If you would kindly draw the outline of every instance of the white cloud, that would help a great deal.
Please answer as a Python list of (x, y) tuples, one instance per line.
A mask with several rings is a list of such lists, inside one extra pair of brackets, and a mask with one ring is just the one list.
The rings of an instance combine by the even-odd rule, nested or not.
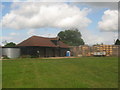
[(114, 10), (117, 10), (118, 8), (118, 2), (86, 2), (80, 3), (82, 2), (75, 2), (78, 4), (83, 4), (84, 6), (84, 4), (91, 7), (92, 9), (96, 9), (107, 8)]
[(4, 2), (119, 2), (119, 0), (1, 0)]
[(12, 36), (4, 36), (0, 37), (1, 39), (2, 37), (1, 43), (0, 41), (0, 45), (4, 46), (5, 44), (9, 42), (14, 42), (12, 41), (16, 39), (16, 38)]
[(6, 7), (2, 4), (0, 4), (0, 10), (1, 10)]
[(82, 30), (81, 33), (82, 33), (82, 37), (86, 44), (90, 45), (97, 44), (97, 43), (100, 44), (102, 43), (107, 44), (114, 44), (114, 39), (115, 41), (118, 37), (118, 33), (116, 32), (101, 32), (96, 34), (92, 32), (89, 30)]
[(10, 40), (14, 38), (8, 36), (7, 38), (7, 36), (3, 36), (2, 39), (3, 40)]
[(1, 37), (3, 42), (4, 40), (9, 41), (13, 40), (13, 37), (9, 36), (3, 36)]
[[(52, 37), (57, 37), (57, 34), (41, 34), (40, 36), (42, 36), (42, 37), (49, 37), (49, 38), (52, 38)], [(39, 36), (39, 35), (38, 35)]]
[(12, 35), (4, 36), (0, 37), (1, 39), (2, 37), (2, 42), (1, 40), (0, 45), (4, 45), (4, 43), (1, 43), (5, 41), (9, 42), (13, 42), (17, 44), (24, 40), (28, 38), (27, 35), (25, 35), (21, 34), (21, 35), (16, 37), (16, 35)]
[(13, 7), (16, 7), (16, 9), (14, 9), (9, 13), (4, 16), (3, 15), (2, 23), (3, 27), (5, 27), (15, 29), (25, 29), (38, 28), (45, 27), (62, 28), (66, 29), (71, 28), (80, 28), (82, 29), (88, 26), (89, 23), (91, 23), (91, 20), (87, 18), (87, 16), (90, 11), (91, 10), (86, 8), (81, 10), (77, 7), (73, 5), (69, 5), (64, 3), (47, 4), (35, 3), (22, 3), (18, 4), (14, 3)]
[[(19, 38), (15, 38), (15, 33), (13, 33), (9, 34), (13, 37), (4, 37), (4, 40), (11, 40), (16, 42), (17, 43), (23, 40), (29, 36), (36, 35), (46, 37), (55, 37), (56, 35), (57, 34), (42, 33), (44, 34), (37, 33), (37, 29), (32, 29), (34, 28), (49, 27), (66, 29), (75, 27), (79, 29), (81, 31), (83, 38), (87, 44), (105, 43), (106, 44), (113, 44), (115, 38), (116, 40), (117, 36), (112, 32), (103, 32), (105, 33), (99, 32), (102, 34), (94, 34), (92, 33), (88, 30), (84, 30), (84, 28), (88, 26), (91, 21), (87, 16), (90, 11), (90, 9), (82, 9), (82, 10), (75, 6), (61, 3), (52, 4), (44, 3), (14, 3), (12, 6), (12, 11), (4, 16), (3, 17), (3, 27), (11, 28), (16, 29), (28, 29), (28, 32), (27, 30), (24, 32), (27, 32), (27, 35), (25, 35), (26, 33), (22, 36)], [(117, 31), (112, 27), (117, 27), (115, 23), (117, 23), (116, 14), (116, 10), (109, 10), (105, 11), (101, 21), (99, 23), (102, 25), (98, 27), (101, 28), (99, 29), (106, 31)], [(109, 23), (106, 22), (111, 22), (111, 24)]]
[(99, 25), (100, 30), (107, 31), (117, 31), (118, 29), (118, 11), (116, 10), (107, 10), (103, 13), (105, 14), (102, 16), (102, 21), (98, 22), (98, 27)]
[(9, 34), (12, 36), (16, 36), (20, 34), (18, 33), (13, 32)]
[(35, 30), (34, 29), (30, 29), (30, 31), (29, 29), (27, 33), (28, 35), (29, 36), (35, 35)]

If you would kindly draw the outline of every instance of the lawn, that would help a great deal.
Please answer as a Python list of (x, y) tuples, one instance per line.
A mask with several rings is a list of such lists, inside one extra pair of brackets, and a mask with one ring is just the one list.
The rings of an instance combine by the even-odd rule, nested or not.
[(2, 75), (2, 82), (3, 88), (117, 88), (118, 82), (118, 61), (117, 57), (83, 57), (79, 58), (73, 58), (55, 59), (36, 59), (28, 58), (12, 60), (3, 60), (2, 65), (3, 72)]

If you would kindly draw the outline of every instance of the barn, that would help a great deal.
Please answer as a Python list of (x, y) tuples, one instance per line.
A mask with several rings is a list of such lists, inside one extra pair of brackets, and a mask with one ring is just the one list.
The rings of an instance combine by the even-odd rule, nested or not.
[(33, 36), (23, 41), (16, 46), (19, 47), (21, 51), (21, 55), (27, 55), (39, 57), (63, 57), (65, 56), (67, 51), (69, 50), (69, 46), (64, 43), (61, 41), (60, 40), (60, 39), (56, 37), (57, 38), (50, 38), (37, 36)]

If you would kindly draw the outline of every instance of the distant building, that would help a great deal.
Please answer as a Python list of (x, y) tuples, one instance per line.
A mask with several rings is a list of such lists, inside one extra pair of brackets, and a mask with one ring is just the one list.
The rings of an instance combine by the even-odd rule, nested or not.
[(73, 56), (91, 56), (91, 47), (87, 45), (82, 45), (78, 46), (70, 46), (70, 50), (71, 50)]
[(120, 47), (119, 45), (95, 45), (91, 46), (85, 45), (81, 45), (79, 46), (71, 46), (70, 49), (73, 54), (73, 56), (94, 56), (95, 54), (99, 56), (101, 55), (102, 56), (118, 56), (118, 51), (120, 50), (118, 50)]
[(106, 56), (119, 56), (117, 55), (118, 53), (118, 45), (94, 45), (93, 48), (93, 52), (106, 52)]
[(87, 45), (81, 45), (80, 48), (81, 52), (80, 52), (82, 56), (91, 56), (91, 47)]
[(120, 45), (113, 45), (112, 52), (112, 56), (119, 56), (120, 54)]

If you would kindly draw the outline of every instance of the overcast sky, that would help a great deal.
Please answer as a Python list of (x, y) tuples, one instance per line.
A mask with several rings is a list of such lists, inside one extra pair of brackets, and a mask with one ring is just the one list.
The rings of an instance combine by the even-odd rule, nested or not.
[(9, 42), (13, 42), (18, 43), (33, 35), (41, 36), (46, 37), (56, 37), (59, 32), (67, 29), (76, 28), (80, 31), (84, 40), (86, 44), (92, 45), (98, 43), (111, 44), (115, 43), (114, 42), (118, 37), (118, 3), (112, 2), (113, 3), (103, 2), (83, 2), (85, 3), (77, 2), (56, 2), (58, 3), (53, 2), (49, 3), (47, 2), (41, 3), (43, 2), (2, 2), (1, 9), (2, 7), (2, 16), (1, 20), (2, 26), (2, 36), (1, 36), (3, 41), (6, 40)]

